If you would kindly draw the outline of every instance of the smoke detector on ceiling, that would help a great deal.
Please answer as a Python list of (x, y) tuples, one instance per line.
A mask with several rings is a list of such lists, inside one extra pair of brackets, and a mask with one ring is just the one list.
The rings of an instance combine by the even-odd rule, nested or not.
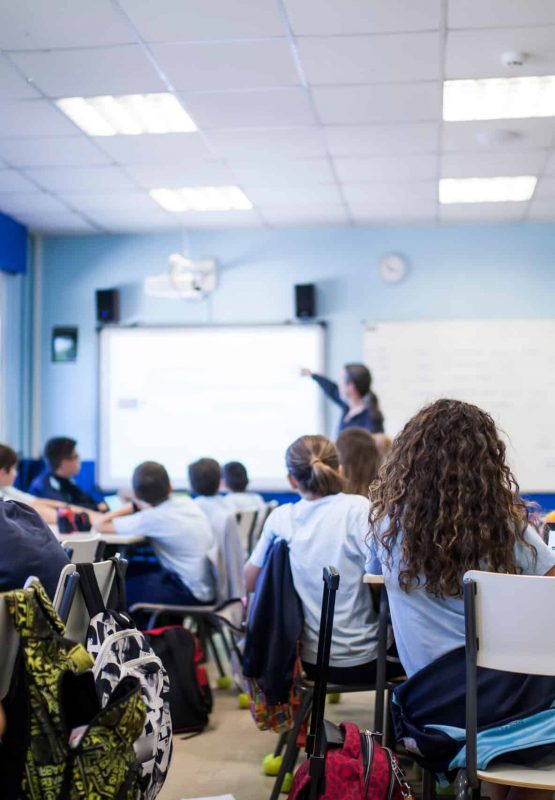
[(523, 67), (529, 57), (526, 53), (519, 51), (508, 51), (503, 53), (501, 59), (504, 66), (511, 69), (517, 69)]

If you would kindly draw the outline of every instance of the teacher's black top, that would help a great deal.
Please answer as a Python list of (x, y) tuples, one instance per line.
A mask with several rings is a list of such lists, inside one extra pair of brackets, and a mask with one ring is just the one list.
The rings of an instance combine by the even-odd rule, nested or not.
[(349, 412), (349, 406), (340, 397), (338, 385), (329, 379), (317, 374), (312, 374), (312, 378), (322, 389), (328, 398), (338, 405), (342, 410), (342, 416), (339, 427), (339, 433), (349, 427), (355, 427), (367, 429), (371, 433), (384, 433), (382, 414), (376, 408), (368, 396), (365, 399), (365, 407), (350, 417)]

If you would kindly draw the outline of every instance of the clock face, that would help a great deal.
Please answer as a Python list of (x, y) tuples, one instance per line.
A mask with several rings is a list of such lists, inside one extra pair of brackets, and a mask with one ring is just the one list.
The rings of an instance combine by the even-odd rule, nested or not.
[(391, 254), (382, 258), (379, 263), (379, 272), (383, 280), (390, 283), (396, 283), (402, 280), (405, 276), (407, 272), (407, 263), (401, 255)]

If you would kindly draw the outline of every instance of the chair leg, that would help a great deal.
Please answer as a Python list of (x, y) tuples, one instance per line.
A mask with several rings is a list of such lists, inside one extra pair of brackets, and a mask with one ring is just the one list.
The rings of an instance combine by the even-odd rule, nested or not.
[(284, 752), (281, 765), (270, 796), (270, 800), (278, 800), (285, 775), (290, 772), (293, 772), (299, 753), (299, 749), (297, 745), (297, 738), (303, 722), (309, 716), (312, 706), (313, 692), (311, 690), (306, 691), (298, 710), (292, 729), (287, 732), (287, 745)]
[(209, 644), (220, 676), (225, 678), (226, 673), (224, 668), (219, 654), (217, 648), (216, 644), (213, 638), (213, 631), (207, 629), (207, 641)]
[(436, 779), (434, 774), (430, 771), (426, 769), (423, 769), (422, 780), (422, 800), (435, 800), (435, 789)]

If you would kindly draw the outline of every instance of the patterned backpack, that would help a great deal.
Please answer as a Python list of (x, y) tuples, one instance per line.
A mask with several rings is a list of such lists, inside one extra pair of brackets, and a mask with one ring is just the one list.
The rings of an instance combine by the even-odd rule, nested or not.
[(42, 797), (51, 800), (135, 800), (137, 796), (137, 760), (133, 746), (144, 725), (145, 709), (137, 679), (129, 678), (118, 685), (104, 708), (100, 708), (91, 669), (92, 660), (83, 647), (64, 639), (65, 627), (39, 582), (36, 578), (29, 587), (7, 593), (4, 598), (9, 616), (20, 638), (20, 648), (8, 693), (3, 700), (8, 725), (0, 750), (1, 800), (35, 800)]
[[(105, 703), (120, 680), (127, 676), (135, 677), (139, 681), (147, 712), (143, 733), (135, 747), (141, 765), (140, 786), (137, 797), (141, 800), (153, 800), (161, 790), (168, 772), (172, 751), (172, 726), (170, 712), (170, 690), (168, 676), (162, 663), (128, 615), (121, 610), (107, 610), (102, 598), (92, 564), (76, 564), (80, 576), (80, 587), (90, 618), (86, 646), (94, 661), (93, 671), (101, 704)], [(125, 594), (124, 578), (119, 559), (114, 558), (119, 607), (123, 606)]]

